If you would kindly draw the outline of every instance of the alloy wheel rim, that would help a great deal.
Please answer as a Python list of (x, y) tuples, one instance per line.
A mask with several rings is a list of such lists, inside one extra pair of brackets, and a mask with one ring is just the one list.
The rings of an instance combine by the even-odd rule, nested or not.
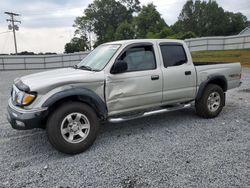
[(66, 141), (70, 143), (79, 143), (86, 139), (87, 135), (88, 136), (90, 128), (90, 124), (88, 119), (84, 114), (77, 112), (73, 112), (75, 113), (71, 113), (64, 118), (61, 124), (61, 134)]
[(217, 111), (220, 106), (221, 100), (220, 94), (217, 92), (215, 91), (211, 93), (208, 98), (207, 103), (207, 104), (209, 111), (213, 112)]

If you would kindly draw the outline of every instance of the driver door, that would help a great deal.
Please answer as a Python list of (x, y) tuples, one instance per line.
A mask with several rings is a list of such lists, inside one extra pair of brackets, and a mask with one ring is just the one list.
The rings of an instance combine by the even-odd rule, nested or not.
[(122, 60), (127, 62), (128, 67), (127, 71), (122, 73), (114, 74), (109, 73), (106, 78), (106, 99), (109, 115), (112, 115), (128, 111), (136, 110), (158, 105), (161, 103), (162, 97), (162, 73), (158, 64), (157, 66), (155, 55), (154, 48), (153, 44), (149, 43), (142, 43), (128, 47), (119, 55), (117, 60)]

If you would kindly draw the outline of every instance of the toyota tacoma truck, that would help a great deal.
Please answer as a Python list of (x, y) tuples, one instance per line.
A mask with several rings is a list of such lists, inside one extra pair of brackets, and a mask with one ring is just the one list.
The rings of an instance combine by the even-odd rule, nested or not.
[(118, 123), (127, 120), (190, 107), (193, 103), (198, 115), (205, 118), (215, 118), (221, 111), (225, 104), (225, 91), (239, 86), (241, 82), (241, 63), (224, 63), (216, 64), (207, 62), (199, 63), (193, 63), (191, 55), (185, 42), (179, 40), (159, 39), (139, 39), (110, 42), (103, 44), (96, 48), (78, 64), (72, 67), (57, 69), (29, 75), (15, 79), (8, 105), (7, 118), (14, 129), (25, 129), (42, 128), (46, 129), (49, 142), (59, 151), (70, 154), (76, 154), (84, 151), (92, 145), (97, 136), (99, 125), (108, 122)]

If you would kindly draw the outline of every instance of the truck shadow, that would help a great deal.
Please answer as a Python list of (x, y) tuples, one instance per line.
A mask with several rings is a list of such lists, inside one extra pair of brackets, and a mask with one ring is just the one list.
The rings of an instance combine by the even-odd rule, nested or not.
[(106, 137), (114, 136), (115, 137), (129, 136), (138, 135), (142, 135), (146, 133), (151, 132), (151, 133), (155, 131), (170, 129), (176, 129), (180, 126), (187, 126), (188, 124), (192, 124), (196, 121), (199, 121), (201, 118), (196, 115), (194, 110), (195, 109), (191, 108), (189, 109), (185, 109), (173, 112), (164, 113), (150, 116), (132, 120), (127, 121), (120, 123), (108, 123), (110, 122), (105, 123), (101, 126), (99, 135), (98, 140), (98, 142), (103, 142), (102, 138), (104, 141)]

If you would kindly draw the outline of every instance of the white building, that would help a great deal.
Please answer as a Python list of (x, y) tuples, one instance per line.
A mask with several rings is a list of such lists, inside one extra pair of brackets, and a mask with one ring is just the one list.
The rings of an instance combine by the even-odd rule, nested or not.
[(241, 31), (238, 35), (250, 34), (250, 26), (247, 27)]

